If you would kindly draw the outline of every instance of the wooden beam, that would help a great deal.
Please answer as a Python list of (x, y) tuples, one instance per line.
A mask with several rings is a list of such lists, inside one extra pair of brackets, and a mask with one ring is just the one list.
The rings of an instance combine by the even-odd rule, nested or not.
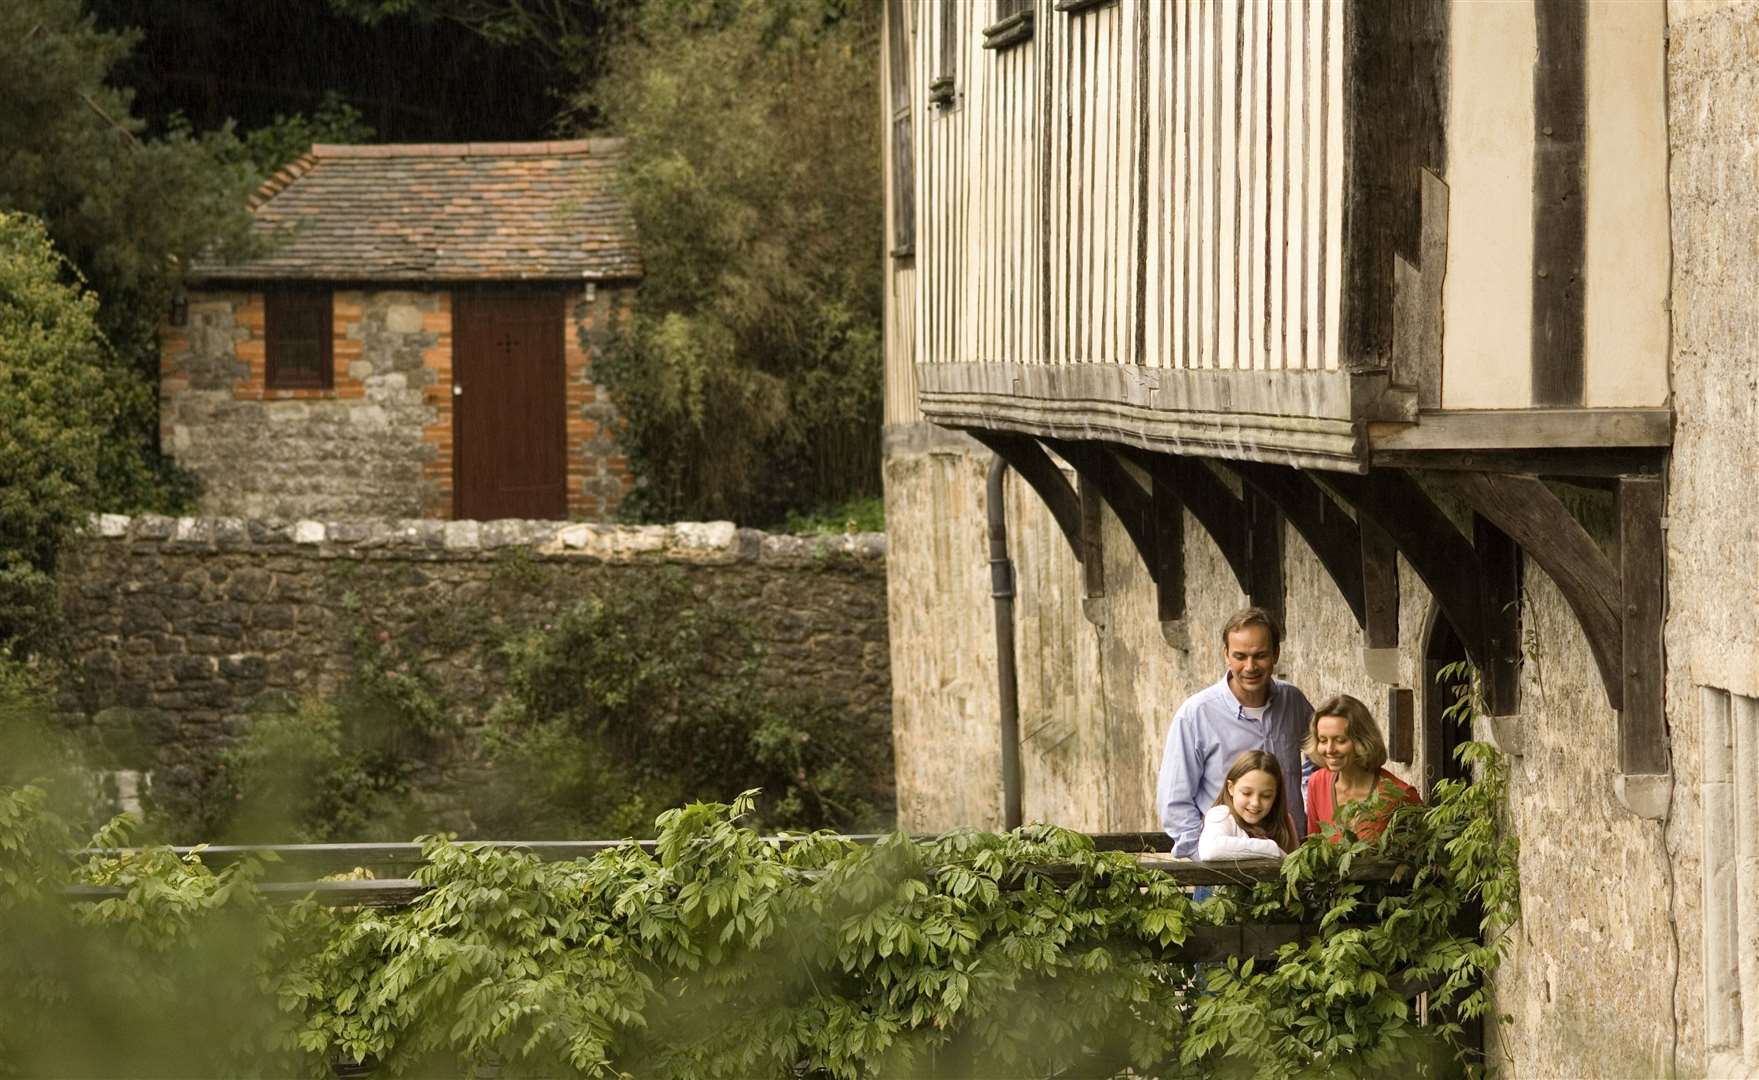
[(1184, 551), (1184, 507), (1177, 494), (1162, 477), (1151, 474), (1151, 493), (1155, 538), (1155, 579), (1157, 596), (1157, 615), (1165, 632), (1185, 619), (1186, 609)]
[(1388, 754), (1390, 760), (1403, 764), (1410, 764), (1414, 756), (1415, 710), (1413, 689), (1403, 687), (1389, 687), (1387, 696)]
[[(1613, 709), (1622, 709), (1623, 679), (1621, 671), (1622, 635), (1617, 568), (1550, 489), (1535, 477), (1462, 472), (1445, 474), (1447, 486), (1458, 493), (1475, 511), (1492, 521), (1537, 562), (1558, 587), (1582, 627)], [(1487, 662), (1474, 658), (1483, 672)]]
[[(1360, 626), (1366, 627), (1363, 567), (1358, 553), (1359, 541), (1357, 523), (1305, 474), (1297, 470), (1253, 462), (1230, 461), (1225, 466), (1241, 478), (1242, 483), (1269, 499), (1307, 544), (1335, 584)], [(1395, 580), (1394, 609), (1396, 645), (1396, 584)]]
[(1283, 519), (1274, 502), (1254, 488), (1246, 487), (1243, 492), (1246, 526), (1245, 535), (1248, 547), (1249, 579), (1248, 597), (1251, 604), (1270, 613), (1279, 625), (1285, 625), (1285, 590), (1283, 556)]
[(1242, 500), (1235, 496), (1220, 479), (1197, 459), (1167, 454), (1149, 454), (1137, 452), (1131, 455), (1155, 480), (1172, 490), (1216, 544), (1233, 573), (1243, 593), (1252, 594), (1250, 557), (1246, 513)]
[(1367, 432), (1372, 453), (1377, 457), (1383, 451), (1431, 450), (1600, 449), (1616, 447), (1665, 447), (1672, 443), (1673, 414), (1670, 408), (1532, 408), (1489, 410), (1440, 410), (1420, 412), (1415, 423), (1369, 422)]
[(1623, 705), (1619, 720), (1619, 769), (1625, 774), (1661, 774), (1670, 771), (1664, 692), (1663, 620), (1665, 613), (1665, 534), (1661, 524), (1665, 503), (1664, 483), (1660, 479), (1644, 477), (1622, 480), (1618, 493), (1620, 572), (1623, 606)]
[(1482, 577), (1484, 614), (1489, 662), (1481, 671), (1485, 697), (1492, 715), (1511, 715), (1518, 711), (1520, 667), (1522, 659), (1520, 633), (1520, 549), (1509, 536), (1483, 515), (1474, 514), (1474, 547), (1478, 554)]
[(1001, 432), (970, 429), (969, 434), (978, 442), (1002, 458), (1038, 495), (1052, 515), (1078, 561), (1083, 559), (1080, 506), (1076, 492), (1062, 472), (1035, 441), (1027, 437)]
[(1152, 501), (1149, 494), (1105, 445), (1097, 442), (1082, 442), (1046, 439), (1044, 443), (1072, 465), (1083, 482), (1099, 494), (1116, 514), (1152, 577), (1157, 569), (1154, 545), (1154, 519)]
[(1397, 450), (1375, 449), (1373, 456), (1374, 466), (1419, 471), (1475, 471), (1535, 475), (1579, 482), (1583, 479), (1598, 478), (1615, 485), (1617, 478), (1628, 475), (1659, 475), (1666, 470), (1667, 449), (1655, 447), (1610, 447), (1598, 449), (1580, 448), (1493, 450)]
[(1314, 476), (1356, 510), (1358, 522), (1370, 520), (1381, 528), (1427, 586), (1465, 648), (1470, 660), (1482, 668), (1489, 658), (1480, 595), (1480, 572), (1476, 552), (1463, 534), (1416, 483), (1402, 472), (1380, 469), (1362, 477), (1334, 472)]
[(1105, 501), (1095, 484), (1085, 475), (1079, 475), (1077, 488), (1081, 517), (1081, 530), (1083, 599), (1103, 598), (1106, 594), (1104, 567), (1103, 508)]
[(1400, 641), (1399, 606), (1400, 599), (1396, 545), (1390, 535), (1371, 517), (1364, 516), (1358, 523), (1359, 543), (1359, 571), (1363, 595), (1363, 615), (1359, 620), (1364, 627), (1365, 647), (1371, 649), (1396, 649)]

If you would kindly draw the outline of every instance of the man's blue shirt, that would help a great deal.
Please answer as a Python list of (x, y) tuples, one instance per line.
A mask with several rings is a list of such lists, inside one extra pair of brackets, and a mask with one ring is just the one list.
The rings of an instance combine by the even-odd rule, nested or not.
[(1174, 840), (1173, 855), (1194, 859), (1204, 814), (1222, 789), (1228, 769), (1243, 750), (1269, 750), (1279, 761), (1287, 787), (1286, 802), (1294, 820), (1297, 838), (1305, 834), (1305, 819), (1302, 742), (1311, 723), (1312, 707), (1298, 687), (1272, 678), (1263, 719), (1249, 719), (1225, 677), (1190, 697), (1179, 707), (1170, 725), (1157, 788), (1157, 799), (1162, 827)]

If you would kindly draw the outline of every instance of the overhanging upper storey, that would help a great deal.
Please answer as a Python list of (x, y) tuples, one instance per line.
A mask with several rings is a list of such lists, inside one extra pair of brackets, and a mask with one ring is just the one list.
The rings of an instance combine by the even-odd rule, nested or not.
[(1378, 458), (1412, 465), (1440, 452), (1653, 450), (1669, 445), (1664, 5), (1622, 2), (1415, 0), (1394, 4), (1097, 0), (934, 0), (897, 6), (912, 36), (892, 57), (894, 112), (892, 190), (907, 197), (895, 258), (912, 261), (913, 323), (906, 349), (923, 415), (945, 425), (1128, 444), (1161, 451), (1363, 472)]

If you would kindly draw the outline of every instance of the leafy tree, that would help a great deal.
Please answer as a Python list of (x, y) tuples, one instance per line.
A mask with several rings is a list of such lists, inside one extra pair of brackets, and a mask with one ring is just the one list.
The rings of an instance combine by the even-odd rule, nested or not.
[(626, 192), (641, 240), (645, 274), (634, 316), (599, 367), (629, 425), (622, 437), (644, 482), (637, 506), (651, 517), (727, 517), (755, 523), (778, 521), (787, 511), (877, 492), (881, 380), (881, 185), (877, 163), (875, 6), (818, 0), (686, 0), (643, 5), (610, 55), (607, 75), (584, 97), (627, 142)]
[(98, 328), (99, 305), (92, 294), (64, 280), (73, 274), (51, 245), (42, 224), (30, 216), (0, 211), (0, 654), (10, 646), (25, 651), (39, 646), (56, 608), (52, 577), (63, 546), (97, 504), (106, 437), (147, 393), (138, 379), (115, 362)]
[(120, 363), (112, 370), (136, 375), (100, 395), (109, 410), (108, 427), (97, 441), (96, 473), (106, 506), (116, 509), (164, 508), (187, 498), (190, 488), (157, 456), (157, 402), (144, 390), (158, 370), (157, 330), (182, 269), (201, 251), (246, 249), (249, 223), (245, 200), (257, 176), (229, 129), (197, 136), (184, 124), (155, 139), (131, 112), (131, 92), (105, 82), (110, 71), (131, 46), (131, 36), (98, 30), (78, 0), (8, 0), (0, 9), (0, 171), (0, 210), (22, 211), (43, 219), (50, 237), (100, 300), (92, 317)]
[(265, 176), (272, 174), (304, 153), (315, 143), (359, 144), (371, 141), (376, 132), (364, 119), (361, 113), (334, 91), (328, 91), (312, 114), (276, 115), (271, 123), (248, 132), (241, 139), (243, 151), (257, 172)]

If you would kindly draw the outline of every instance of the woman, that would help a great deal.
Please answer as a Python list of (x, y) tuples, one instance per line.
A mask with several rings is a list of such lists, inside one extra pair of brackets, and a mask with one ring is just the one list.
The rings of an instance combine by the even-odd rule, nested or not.
[(1421, 804), (1418, 792), (1383, 768), (1387, 755), (1386, 745), (1367, 707), (1353, 696), (1339, 694), (1317, 705), (1302, 751), (1321, 768), (1310, 776), (1307, 787), (1307, 835), (1321, 835), (1321, 826), (1329, 823), (1341, 829), (1340, 810), (1350, 810), (1346, 818), (1357, 837), (1371, 840), (1383, 832), (1393, 810), (1402, 803)]

